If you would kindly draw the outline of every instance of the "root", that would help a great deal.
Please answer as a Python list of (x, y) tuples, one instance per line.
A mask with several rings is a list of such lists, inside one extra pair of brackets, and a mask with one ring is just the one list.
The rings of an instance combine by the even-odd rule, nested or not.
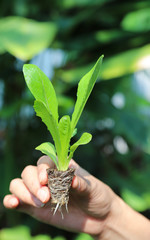
[(64, 218), (62, 210), (62, 207), (65, 206), (67, 212), (69, 212), (68, 209), (69, 196), (69, 192), (74, 174), (75, 169), (69, 169), (66, 171), (59, 171), (55, 169), (49, 169), (51, 168), (47, 169), (48, 177), (48, 186), (50, 190), (51, 194), (51, 202), (53, 213), (54, 216), (58, 209), (62, 216), (62, 218)]

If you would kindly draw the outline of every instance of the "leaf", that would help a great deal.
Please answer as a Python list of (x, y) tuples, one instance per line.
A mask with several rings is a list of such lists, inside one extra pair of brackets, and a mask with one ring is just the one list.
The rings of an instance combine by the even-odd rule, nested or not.
[(24, 60), (28, 60), (32, 58), (38, 53), (49, 46), (52, 42), (57, 32), (57, 26), (55, 23), (49, 22), (38, 22), (34, 20), (28, 19), (21, 17), (15, 16), (8, 17), (2, 18), (0, 20), (0, 52), (8, 51), (10, 53), (16, 57), (21, 59)]
[(81, 7), (87, 6), (85, 7), (89, 7), (93, 6), (92, 7), (96, 5), (100, 6), (106, 3), (106, 2), (110, 2), (112, 0), (100, 0), (102, 1), (96, 0), (94, 1), (90, 0), (81, 0), (83, 1), (79, 0), (75, 0), (77, 1), (71, 0), (62, 0), (61, 3), (61, 7), (63, 6), (65, 8)]
[(34, 149), (41, 151), (44, 155), (45, 154), (51, 158), (55, 164), (57, 168), (59, 168), (58, 163), (56, 157), (56, 151), (54, 145), (49, 142), (44, 142), (46, 143), (43, 143)]
[(123, 189), (121, 194), (123, 198), (127, 203), (128, 204), (133, 208), (138, 211), (142, 211), (141, 212), (146, 210), (148, 209), (150, 205), (148, 205), (147, 201), (142, 197), (144, 196), (137, 195), (137, 194), (133, 192), (128, 189), (124, 188), (126, 189)]
[[(127, 33), (123, 31), (116, 29), (111, 29), (107, 30), (101, 30), (96, 32), (95, 35), (96, 40), (100, 42), (102, 44), (107, 44), (120, 41), (126, 37), (127, 36)], [(130, 36), (131, 34), (130, 32), (130, 34), (128, 33)]]
[(109, 58), (105, 61), (102, 67), (101, 75), (101, 79), (106, 80), (121, 77), (125, 75), (130, 74), (143, 69), (148, 69), (149, 67), (150, 56), (149, 55), (150, 48), (150, 44), (148, 44), (142, 47), (126, 51)]
[(20, 240), (20, 239), (24, 240), (28, 239), (30, 240), (31, 238), (29, 228), (25, 226), (21, 225), (16, 227), (10, 228), (6, 228), (1, 230), (0, 233), (1, 240)]
[(40, 69), (40, 68), (35, 65), (31, 64), (25, 64), (23, 67), (23, 71), (26, 83), (31, 92), (35, 98), (37, 100), (42, 102), (47, 108), (50, 114), (52, 114), (56, 122), (58, 122), (58, 102), (57, 100), (55, 91), (53, 86), (51, 82), (48, 78)]
[(79, 119), (88, 98), (93, 88), (99, 74), (100, 67), (102, 62), (103, 57), (104, 56), (100, 57), (95, 65), (90, 72), (85, 75), (81, 80), (78, 87), (77, 95), (77, 99), (72, 117), (72, 121), (70, 121), (70, 117), (67, 115), (63, 116), (58, 123), (58, 104), (56, 96), (55, 91), (50, 81), (44, 73), (35, 65), (29, 64), (24, 65), (23, 70), (26, 82), (28, 87), (36, 99), (34, 104), (34, 108), (37, 114), (42, 120), (45, 124), (50, 132), (53, 138), (55, 145), (58, 158), (58, 164), (56, 161), (56, 156), (53, 152), (51, 147), (48, 152), (48, 143), (43, 144), (37, 147), (36, 149), (41, 151), (45, 153), (51, 157), (57, 166), (58, 170), (66, 171), (68, 167), (69, 162), (74, 152), (78, 146), (88, 143), (92, 138), (91, 134), (85, 133), (80, 138), (70, 149), (70, 154), (68, 158), (68, 154), (70, 145), (70, 139), (77, 131), (75, 127)]
[(59, 159), (59, 164), (62, 170), (67, 170), (68, 166), (68, 164), (69, 164), (67, 160), (68, 154), (69, 145), (71, 136), (70, 118), (68, 115), (67, 115), (66, 115), (62, 117), (59, 122), (59, 130), (61, 145), (61, 159)]
[(77, 133), (77, 128), (75, 128), (73, 132), (71, 137), (74, 137)]
[(54, 240), (66, 240), (66, 238), (62, 236), (58, 236), (54, 238), (52, 239)]
[(74, 110), (72, 117), (71, 123), (71, 127), (72, 133), (80, 117), (84, 107), (91, 92), (97, 79), (99, 74), (100, 68), (102, 62), (103, 56), (101, 56), (98, 60), (95, 65), (80, 81), (78, 86), (77, 95), (77, 99)]
[(79, 233), (75, 239), (76, 240), (84, 240), (82, 239), (87, 240), (93, 240), (93, 239), (89, 234), (81, 233), (80, 234)]
[(52, 240), (52, 238), (50, 236), (42, 234), (32, 237), (32, 240)]
[(86, 133), (83, 133), (79, 140), (74, 144), (70, 147), (70, 151), (69, 160), (70, 161), (73, 156), (74, 151), (76, 150), (79, 145), (84, 145), (90, 142), (92, 138), (92, 135), (90, 133), (84, 132)]
[[(100, 73), (100, 80), (108, 80), (125, 76), (129, 74), (131, 74), (144, 69), (149, 69), (150, 55), (149, 57), (150, 48), (150, 44), (145, 45), (145, 46), (129, 50), (127, 50), (121, 53), (115, 55), (106, 59), (105, 60), (102, 65)], [(91, 65), (92, 64), (84, 66), (75, 69), (67, 70), (62, 70), (58, 73), (61, 75), (61, 79), (65, 82), (67, 83), (71, 83), (75, 85), (77, 81), (82, 75), (82, 74), (86, 73), (87, 69), (90, 69)]]
[(58, 157), (59, 157), (61, 150), (60, 136), (59, 135), (58, 126), (54, 118), (53, 119), (53, 115), (49, 112), (48, 111), (44, 104), (42, 102), (35, 100), (34, 104), (34, 108), (36, 112), (37, 116), (41, 117), (42, 120), (46, 125), (52, 136), (55, 143), (55, 145)]
[(122, 24), (123, 29), (127, 30), (125, 31), (138, 32), (146, 32), (150, 30), (150, 8), (145, 8), (136, 11), (127, 13), (127, 14), (122, 21), (121, 26)]

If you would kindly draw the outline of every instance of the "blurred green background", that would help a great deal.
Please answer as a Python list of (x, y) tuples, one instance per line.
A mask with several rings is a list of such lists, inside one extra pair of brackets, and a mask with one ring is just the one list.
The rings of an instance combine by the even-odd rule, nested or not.
[(41, 223), (26, 215), (4, 209), (2, 202), (4, 195), (9, 192), (9, 183), (12, 178), (18, 177), (25, 166), (29, 164), (36, 164), (37, 159), (41, 156), (39, 152), (34, 150), (36, 146), (50, 138), (47, 129), (35, 115), (32, 105), (34, 100), (26, 87), (22, 72), (23, 63), (32, 63), (38, 65), (52, 81), (59, 97), (59, 110), (61, 114), (71, 114), (76, 96), (77, 83), (84, 74), (89, 71), (100, 55), (104, 54), (103, 66), (97, 83), (88, 102), (78, 125), (77, 139), (85, 131), (91, 132), (93, 136), (92, 142), (87, 146), (80, 147), (76, 152), (74, 158), (78, 163), (107, 184), (130, 205), (150, 219), (150, 189), (149, 185), (150, 177), (150, 46), (150, 0), (121, 1), (117, 0), (29, 0), (20, 0), (6, 1), (2, 0), (0, 6), (0, 181), (0, 228), (4, 230), (0, 232), (1, 240), (34, 239), (42, 240), (91, 239), (88, 235), (79, 235), (60, 230)]

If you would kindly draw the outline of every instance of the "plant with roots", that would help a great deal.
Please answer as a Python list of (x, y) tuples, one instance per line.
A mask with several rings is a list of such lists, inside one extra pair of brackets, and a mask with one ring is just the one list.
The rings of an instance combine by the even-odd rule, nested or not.
[(47, 127), (53, 139), (54, 143), (46, 142), (39, 145), (36, 149), (47, 155), (52, 159), (56, 166), (56, 169), (48, 169), (47, 171), (49, 178), (49, 185), (51, 193), (51, 201), (55, 206), (54, 214), (58, 208), (61, 212), (61, 207), (66, 204), (66, 210), (69, 199), (69, 191), (74, 173), (74, 169), (68, 169), (69, 163), (75, 151), (79, 145), (83, 145), (88, 143), (92, 140), (92, 135), (86, 132), (82, 134), (79, 140), (72, 145), (70, 145), (70, 141), (72, 137), (76, 134), (77, 130), (76, 126), (86, 103), (97, 79), (99, 74), (100, 68), (102, 62), (103, 56), (101, 56), (98, 60), (94, 66), (80, 81), (78, 85), (77, 94), (77, 98), (72, 116), (66, 115), (62, 116), (59, 120), (58, 107), (58, 103), (56, 94), (53, 86), (51, 82), (48, 78), (36, 65), (30, 64), (25, 64), (23, 67), (23, 71), (26, 83), (31, 92), (35, 98), (34, 107), (36, 114), (40, 117)]

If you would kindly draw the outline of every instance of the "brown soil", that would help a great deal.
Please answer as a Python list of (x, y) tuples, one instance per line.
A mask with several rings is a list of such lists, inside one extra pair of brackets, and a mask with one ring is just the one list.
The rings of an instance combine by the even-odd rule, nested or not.
[(51, 196), (51, 200), (52, 210), (55, 212), (52, 214), (56, 215), (55, 214), (58, 209), (61, 213), (63, 219), (62, 206), (63, 206), (67, 207), (66, 208), (67, 213), (68, 211), (69, 193), (69, 192), (74, 174), (75, 169), (71, 168), (66, 171), (58, 171), (57, 169), (53, 169), (49, 168), (48, 170), (47, 168), (48, 178), (48, 186), (50, 190)]

